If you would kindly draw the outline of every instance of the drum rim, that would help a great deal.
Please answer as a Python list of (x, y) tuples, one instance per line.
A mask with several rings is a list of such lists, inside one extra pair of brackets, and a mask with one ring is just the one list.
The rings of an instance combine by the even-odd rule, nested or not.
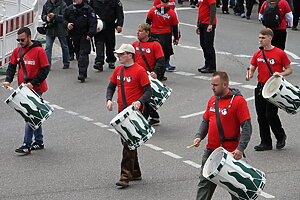
[[(111, 125), (114, 126), (118, 125), (121, 122), (125, 120), (126, 117), (123, 116), (128, 113), (129, 116), (133, 111), (134, 113), (134, 107), (135, 106), (131, 105), (127, 107), (115, 116), (110, 122)], [(120, 122), (118, 122), (119, 120)]]
[(281, 85), (282, 84), (278, 84), (278, 88), (276, 88), (276, 92), (267, 95), (266, 92), (267, 94), (267, 88), (273, 81), (277, 81), (281, 83), (282, 81), (283, 83), (284, 79), (282, 76), (278, 77), (272, 76), (272, 78), (271, 76), (265, 84), (262, 91), (262, 96), (267, 99), (267, 98), (271, 98), (272, 97), (277, 93)]
[[(211, 179), (217, 176), (223, 167), (226, 161), (227, 156), (228, 152), (227, 150), (222, 147), (219, 147), (213, 151), (207, 159), (203, 167), (203, 171), (202, 173), (204, 177), (208, 179)], [(221, 151), (222, 153), (222, 157), (220, 163), (219, 163), (217, 168), (212, 172), (206, 176), (207, 175), (203, 173), (207, 173), (208, 163), (209, 165), (208, 160), (209, 162), (211, 161), (213, 156), (220, 153)], [(223, 155), (225, 154), (226, 156)]]

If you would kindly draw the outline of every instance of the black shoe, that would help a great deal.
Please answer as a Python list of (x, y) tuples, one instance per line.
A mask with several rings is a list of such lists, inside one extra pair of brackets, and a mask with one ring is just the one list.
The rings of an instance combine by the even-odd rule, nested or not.
[(85, 82), (85, 76), (81, 75), (79, 75), (78, 78), (78, 80), (82, 81), (81, 82), (81, 83)]
[(159, 125), (160, 121), (159, 120), (151, 119), (149, 121), (149, 125), (151, 126), (155, 126)]
[(250, 20), (250, 16), (246, 16), (246, 19), (249, 20)]
[(111, 69), (115, 69), (115, 63), (108, 63), (108, 67)]
[(296, 26), (295, 28), (293, 25), (292, 30), (296, 31), (297, 30), (298, 30)]
[(201, 68), (198, 68), (198, 72), (202, 72), (200, 71), (208, 68), (209, 67), (205, 66)]
[(72, 55), (70, 55), (70, 61), (73, 61), (74, 59), (74, 54)]
[(168, 78), (164, 76), (157, 79), (160, 81), (166, 81), (167, 79)]
[(286, 135), (284, 135), (284, 137), (280, 140), (278, 140), (276, 145), (276, 149), (281, 149), (285, 146), (286, 142)]
[(95, 67), (93, 68), (101, 72), (103, 71), (103, 65), (98, 63), (95, 63), (93, 67)]
[(257, 151), (263, 151), (268, 150), (272, 150), (272, 146), (268, 146), (264, 144), (260, 144), (256, 146), (253, 148)]
[(124, 181), (118, 181), (116, 184), (117, 187), (118, 185), (118, 189), (122, 189), (128, 187), (129, 185), (129, 183)]
[(213, 69), (209, 69), (207, 68), (199, 71), (202, 73), (213, 73), (217, 71)]
[(230, 14), (229, 11), (222, 11), (223, 14)]
[(31, 149), (32, 151), (35, 150), (39, 150), (44, 149), (44, 144), (40, 144), (36, 142), (35, 142), (31, 145)]
[(22, 146), (14, 151), (17, 153), (30, 154), (31, 152), (31, 148), (28, 146), (26, 146), (22, 145)]
[(63, 69), (69, 69), (69, 65), (65, 65), (64, 64)]

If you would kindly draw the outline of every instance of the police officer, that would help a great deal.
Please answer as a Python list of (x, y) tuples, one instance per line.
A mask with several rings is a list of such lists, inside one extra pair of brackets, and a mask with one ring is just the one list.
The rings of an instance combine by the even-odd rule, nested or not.
[(87, 76), (87, 70), (89, 63), (89, 55), (91, 50), (91, 46), (90, 42), (91, 38), (95, 35), (96, 31), (96, 24), (97, 26), (96, 16), (93, 9), (86, 3), (82, 0), (73, 0), (73, 4), (68, 7), (65, 12), (64, 16), (68, 23), (67, 27), (70, 31), (71, 38), (72, 38), (75, 50), (76, 58), (78, 61), (79, 74), (78, 79), (82, 82), (84, 82)]
[(114, 69), (115, 67), (116, 58), (114, 55), (115, 46), (116, 42), (115, 35), (115, 28), (119, 34), (122, 30), (124, 20), (124, 16), (122, 3), (118, 0), (90, 0), (90, 4), (104, 24), (104, 29), (95, 35), (96, 55), (94, 68), (100, 71), (104, 70), (103, 69), (104, 61), (104, 52), (106, 47), (106, 61), (110, 69)]

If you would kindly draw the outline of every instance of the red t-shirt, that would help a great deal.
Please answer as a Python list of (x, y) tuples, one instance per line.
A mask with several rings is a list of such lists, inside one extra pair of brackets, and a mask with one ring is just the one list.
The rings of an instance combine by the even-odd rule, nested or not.
[[(144, 90), (143, 87), (148, 84), (150, 84), (150, 82), (147, 74), (144, 68), (139, 65), (135, 63), (135, 64), (129, 67), (124, 69), (124, 85), (126, 100), (127, 106), (131, 105), (134, 101), (136, 101), (144, 94)], [(110, 80), (112, 83), (117, 85), (118, 89), (118, 98), (117, 100), (119, 108), (119, 111), (123, 110), (122, 105), (122, 95), (121, 90), (120, 73), (123, 66), (124, 65), (117, 66), (110, 78)]]
[[(281, 72), (283, 71), (283, 67), (289, 65), (291, 62), (288, 57), (286, 53), (282, 50), (276, 47), (272, 48), (274, 49), (269, 50), (265, 50), (265, 54), (268, 61), (273, 72)], [(258, 67), (258, 75), (257, 77), (259, 82), (265, 83), (271, 77), (270, 72), (264, 60), (261, 49), (260, 50), (256, 52), (252, 58), (251, 63), (252, 66)]]
[[(280, 26), (275, 29), (286, 29), (286, 19), (285, 14), (291, 12), (291, 9), (287, 1), (285, 0), (280, 0), (278, 3), (280, 18), (282, 20)], [(268, 2), (266, 1), (264, 1), (259, 12), (261, 14), (263, 14), (264, 10), (265, 9)]]
[[(169, 1), (167, 6), (171, 8), (173, 10), (175, 10), (176, 6), (176, 4), (175, 0), (171, 0)], [(161, 4), (161, 0), (154, 0), (153, 5), (154, 6), (160, 5)]]
[[(198, 0), (198, 6), (199, 4), (198, 11), (198, 22), (200, 23), (209, 24), (210, 18), (210, 8), (209, 6), (214, 3), (216, 3), (216, 0)], [(213, 23), (215, 25), (217, 22), (217, 20), (215, 16)]]
[[(140, 42), (140, 45), (143, 52), (150, 66), (151, 71), (153, 71), (155, 67), (156, 61), (158, 59), (164, 56), (164, 54), (161, 46), (159, 42), (155, 41), (151, 41), (149, 42)], [(134, 57), (135, 63), (137, 63), (143, 67), (146, 71), (150, 71), (149, 70), (144, 60), (143, 59), (138, 46), (138, 41), (136, 41), (131, 45), (135, 48), (136, 52), (136, 53)]]
[[(224, 132), (224, 138), (232, 138), (236, 137), (239, 139), (235, 141), (224, 141), (222, 146), (227, 150), (231, 152), (237, 148), (240, 135), (240, 127), (241, 123), (250, 118), (250, 114), (245, 99), (241, 96), (235, 96), (230, 107), (230, 103), (233, 98), (223, 99), (219, 99), (219, 108), (220, 118)], [(204, 119), (209, 120), (208, 139), (208, 143), (206, 148), (211, 149), (215, 149), (221, 146), (221, 142), (220, 135), (218, 129), (216, 121), (215, 106), (215, 96), (212, 96), (208, 102), (207, 108), (204, 114)]]
[[(42, 47), (33, 47), (28, 53), (27, 52), (23, 58), (25, 63), (28, 78), (31, 79), (38, 75), (39, 72), (41, 67), (49, 66), (48, 61), (48, 59), (44, 50)], [(20, 47), (16, 47), (18, 48), (15, 48), (10, 58), (10, 63), (14, 64), (12, 65), (17, 65), (19, 62), (19, 57), (20, 59), (19, 53)], [(33, 90), (37, 92), (41, 92), (42, 93), (48, 91), (48, 87), (45, 79), (43, 82), (36, 86), (34, 86)], [(22, 67), (20, 67), (18, 71), (18, 85), (22, 84), (24, 81), (24, 75)], [(29, 48), (23, 48), (22, 50), (22, 54), (23, 54), (28, 51)]]
[[(152, 20), (152, 33), (155, 34), (171, 33), (172, 31), (172, 27), (173, 25), (177, 25), (179, 23), (176, 13), (171, 9), (166, 13), (165, 14), (161, 14), (157, 9), (158, 8), (154, 7), (150, 9), (146, 17)], [(168, 7), (164, 5), (163, 5), (159, 5), (156, 7)]]

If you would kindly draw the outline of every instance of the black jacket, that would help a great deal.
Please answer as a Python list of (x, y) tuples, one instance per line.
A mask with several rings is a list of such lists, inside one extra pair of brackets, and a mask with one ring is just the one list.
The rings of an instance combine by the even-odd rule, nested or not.
[(90, 4), (102, 21), (108, 26), (119, 26), (123, 27), (124, 19), (123, 7), (121, 2), (119, 1), (121, 0), (90, 0)]
[(97, 26), (97, 22), (95, 13), (92, 7), (85, 3), (84, 3), (77, 5), (73, 5), (73, 4), (67, 7), (64, 17), (68, 23), (74, 23), (74, 27), (70, 32), (71, 36), (74, 35), (87, 35), (91, 37), (95, 36)]
[(66, 3), (61, 0), (60, 0), (56, 3), (52, 3), (51, 0), (46, 0), (48, 1), (44, 4), (42, 13), (41, 18), (44, 22), (46, 22), (47, 14), (52, 13), (56, 14), (52, 22), (48, 23), (47, 22), (48, 26), (46, 33), (46, 35), (51, 36), (49, 37), (62, 36), (66, 37), (68, 33), (67, 28), (67, 21), (63, 18), (64, 14), (67, 7)]

